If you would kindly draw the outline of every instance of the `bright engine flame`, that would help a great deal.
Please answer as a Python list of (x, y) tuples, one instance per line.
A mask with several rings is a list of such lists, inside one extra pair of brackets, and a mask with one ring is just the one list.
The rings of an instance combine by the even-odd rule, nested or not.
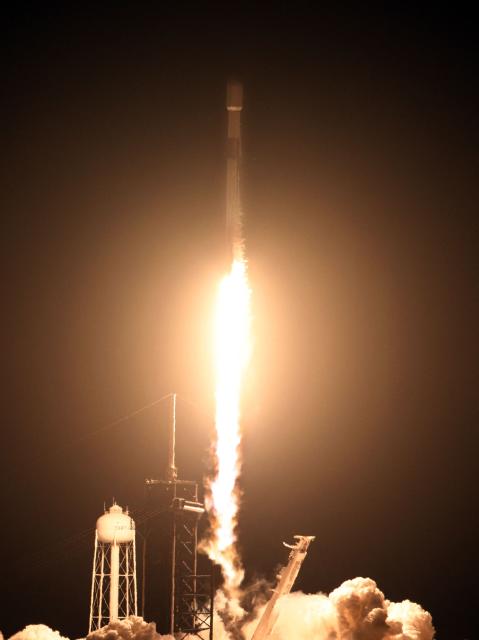
[(243, 375), (250, 356), (250, 290), (248, 282), (246, 262), (242, 259), (234, 258), (230, 272), (221, 281), (218, 293), (215, 320), (215, 328), (216, 412), (215, 416), (216, 434), (215, 453), (216, 475), (210, 484), (207, 505), (212, 524), (212, 535), (206, 546), (206, 550), (211, 559), (221, 566), (224, 579), (224, 592), (232, 598), (242, 581), (244, 572), (236, 547), (236, 529), (238, 510), (237, 480), (240, 472), (240, 455), (239, 448), (241, 440), (240, 419), (240, 401)]

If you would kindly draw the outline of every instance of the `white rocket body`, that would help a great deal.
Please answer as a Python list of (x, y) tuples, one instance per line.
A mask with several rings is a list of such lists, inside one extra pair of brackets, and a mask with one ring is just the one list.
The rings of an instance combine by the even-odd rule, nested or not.
[(228, 115), (227, 164), (226, 199), (226, 225), (227, 241), (231, 249), (233, 259), (242, 259), (243, 254), (240, 191), (241, 134), (241, 112), (243, 104), (243, 89), (241, 84), (237, 82), (229, 82), (227, 86), (227, 97), (226, 104)]

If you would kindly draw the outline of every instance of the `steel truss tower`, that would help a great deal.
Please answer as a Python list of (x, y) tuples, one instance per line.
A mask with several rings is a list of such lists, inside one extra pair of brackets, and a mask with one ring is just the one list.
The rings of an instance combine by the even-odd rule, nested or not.
[(204, 640), (213, 638), (213, 598), (212, 575), (198, 571), (198, 520), (204, 512), (203, 504), (198, 501), (198, 482), (176, 479), (171, 481), (167, 480), (147, 480), (148, 486), (157, 485), (161, 491), (172, 496), (170, 508), (171, 516), (171, 531), (170, 619), (169, 632), (178, 640), (182, 640), (188, 636), (196, 636)]
[(172, 594), (172, 632), (178, 640), (182, 640), (189, 635), (195, 635), (202, 638), (208, 637), (212, 639), (212, 582), (211, 575), (199, 574), (198, 569), (197, 544), (198, 540), (198, 519), (204, 511), (203, 506), (198, 501), (198, 484), (177, 480), (175, 489), (191, 490), (191, 500), (175, 497), (173, 504)]
[(178, 479), (175, 463), (176, 395), (173, 393), (170, 426), (169, 457), (167, 471), (167, 479), (150, 479), (146, 481), (147, 487), (157, 486), (171, 516), (171, 539), (170, 610), (169, 633), (175, 636), (176, 640), (182, 640), (188, 636), (195, 636), (204, 640), (213, 640), (213, 586), (212, 575), (198, 570), (198, 521), (205, 511), (204, 506), (199, 500), (199, 487), (196, 481)]

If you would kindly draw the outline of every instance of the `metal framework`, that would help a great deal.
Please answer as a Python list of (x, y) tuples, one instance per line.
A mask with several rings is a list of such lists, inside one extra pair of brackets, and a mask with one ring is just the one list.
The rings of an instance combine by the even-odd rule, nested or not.
[(203, 639), (208, 638), (212, 639), (213, 627), (212, 604), (212, 580), (211, 575), (198, 573), (198, 556), (197, 552), (198, 530), (198, 518), (205, 510), (198, 501), (198, 484), (176, 481), (176, 485), (183, 485), (181, 493), (189, 492), (192, 500), (174, 497), (173, 506), (172, 590), (172, 610), (171, 631), (178, 640), (182, 640), (188, 636), (196, 636)]
[(198, 571), (198, 520), (204, 512), (203, 504), (198, 501), (198, 483), (194, 481), (182, 480), (176, 478), (169, 480), (147, 480), (148, 485), (157, 485), (171, 497), (172, 501), (169, 509), (171, 513), (171, 564), (170, 587), (170, 616), (169, 633), (175, 636), (176, 640), (183, 640), (188, 636), (198, 637), (202, 640), (213, 640), (213, 591), (211, 574)]
[[(130, 615), (137, 615), (136, 549), (135, 540), (125, 543), (114, 543), (101, 542), (98, 538), (98, 534), (95, 530), (95, 545), (93, 565), (89, 626), (89, 633), (104, 626), (112, 620), (126, 618)], [(118, 588), (118, 594), (112, 599), (112, 588)], [(111, 605), (113, 599), (117, 604), (117, 610), (112, 611)]]
[(179, 480), (175, 459), (176, 423), (176, 394), (172, 394), (169, 425), (168, 460), (166, 471), (166, 479), (150, 479), (146, 481), (147, 486), (157, 485), (161, 490), (163, 502), (172, 515), (171, 546), (170, 605), (170, 619), (169, 632), (178, 640), (182, 640), (188, 636), (201, 638), (201, 640), (213, 640), (213, 600), (212, 575), (198, 572), (198, 520), (205, 511), (204, 506), (199, 500), (199, 490), (197, 481)]

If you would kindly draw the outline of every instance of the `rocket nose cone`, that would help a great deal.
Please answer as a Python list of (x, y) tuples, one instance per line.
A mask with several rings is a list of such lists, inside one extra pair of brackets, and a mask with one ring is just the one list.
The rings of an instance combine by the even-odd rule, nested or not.
[(226, 106), (228, 110), (241, 110), (243, 105), (243, 88), (241, 83), (237, 81), (228, 81), (227, 87)]

